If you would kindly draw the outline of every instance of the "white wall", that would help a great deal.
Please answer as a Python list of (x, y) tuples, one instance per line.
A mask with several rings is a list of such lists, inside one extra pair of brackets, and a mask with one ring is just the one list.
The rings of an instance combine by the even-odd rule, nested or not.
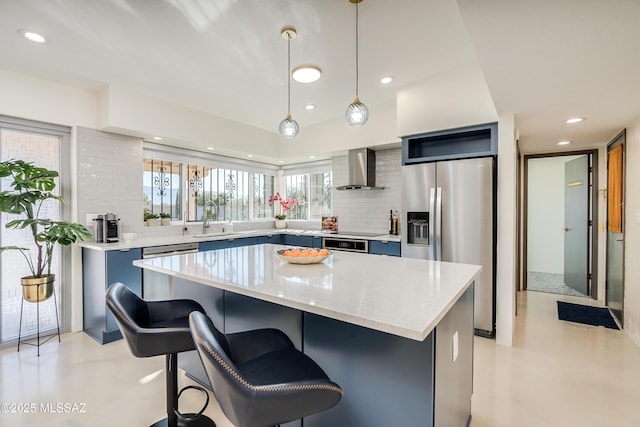
[(97, 97), (95, 93), (89, 91), (85, 91), (12, 72), (0, 69), (0, 114), (45, 122), (70, 126), (76, 125), (96, 128), (97, 124)]
[(278, 134), (215, 116), (202, 111), (172, 103), (120, 88), (111, 86), (100, 93), (99, 101), (100, 121), (97, 127), (102, 130), (144, 137), (159, 135), (171, 144), (172, 140), (194, 149), (202, 150), (208, 146), (214, 146), (217, 152), (244, 157), (248, 153), (273, 157), (277, 156), (281, 145)]
[(498, 115), (493, 104), (491, 96), (479, 65), (474, 64), (443, 73), (421, 82), (406, 87), (398, 92), (397, 101), (397, 135), (406, 136), (415, 134), (497, 121)]
[(563, 156), (560, 157), (534, 158), (528, 160), (528, 204), (527, 219), (528, 223), (527, 236), (527, 271), (564, 274), (564, 233), (561, 229), (564, 225), (564, 165), (568, 158)]
[(303, 128), (294, 140), (282, 142), (279, 153), (285, 158), (293, 158), (311, 154), (316, 154), (326, 152), (345, 151), (352, 148), (370, 147), (392, 143), (399, 143), (396, 121), (396, 103), (392, 102), (384, 105), (369, 105), (370, 115), (369, 120), (365, 126), (349, 126), (343, 117)]
[(625, 267), (624, 271), (625, 277), (624, 314), (624, 327), (626, 332), (639, 347), (640, 345), (640, 192), (637, 187), (640, 180), (640, 133), (640, 117), (627, 127), (626, 144), (626, 156), (625, 171), (626, 175), (625, 212)]
[(517, 217), (515, 208), (517, 199), (516, 185), (517, 146), (515, 135), (514, 114), (502, 114), (499, 119), (498, 139), (499, 151), (498, 161), (497, 210), (496, 287), (496, 343), (511, 347), (513, 340), (513, 332), (516, 308), (515, 301), (517, 278), (516, 265), (516, 258), (517, 250), (516, 243)]

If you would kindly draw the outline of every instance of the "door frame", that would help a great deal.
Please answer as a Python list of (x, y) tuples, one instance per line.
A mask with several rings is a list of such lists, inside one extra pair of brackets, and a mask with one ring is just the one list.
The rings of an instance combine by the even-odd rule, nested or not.
[(589, 262), (591, 277), (591, 283), (589, 295), (592, 299), (597, 299), (598, 291), (598, 265), (597, 261), (598, 249), (598, 180), (598, 149), (534, 154), (524, 156), (524, 162), (523, 179), (524, 185), (522, 209), (523, 222), (522, 231), (522, 260), (520, 273), (522, 278), (522, 290), (527, 290), (527, 279), (528, 255), (527, 251), (528, 239), (528, 170), (528, 159), (556, 157), (580, 155), (591, 155), (591, 178), (589, 196), (589, 204), (592, 215), (591, 230), (589, 254)]
[[(626, 206), (624, 205), (626, 197), (626, 172), (627, 168), (626, 161), (626, 129), (624, 129), (608, 142), (606, 148), (607, 182), (607, 204), (608, 202), (608, 174), (609, 150), (618, 145), (622, 145), (622, 186), (622, 191), (623, 205), (621, 223), (623, 239), (622, 244), (622, 292), (621, 311), (622, 315), (621, 318), (612, 313), (615, 320), (619, 322), (620, 326), (624, 328), (624, 302), (625, 280), (625, 256), (626, 242), (624, 238), (625, 226)], [(608, 278), (609, 266), (608, 257), (609, 253), (608, 244), (608, 217), (605, 226), (605, 259), (607, 260), (605, 268), (605, 280), (604, 301), (606, 306), (609, 307), (608, 294)]]
[[(60, 208), (61, 220), (68, 220), (72, 218), (71, 165), (71, 137), (72, 131), (71, 127), (15, 117), (0, 114), (0, 128), (8, 130), (33, 134), (40, 134), (60, 138), (59, 154), (60, 167), (57, 187), (60, 189), (60, 195), (66, 202), (61, 204)], [(72, 270), (71, 254), (72, 248), (68, 246), (60, 246), (60, 277), (55, 279), (59, 284), (59, 290), (56, 294), (59, 316), (59, 326), (61, 334), (70, 331), (71, 326), (73, 290), (71, 283)], [(0, 349), (11, 347), (17, 343), (18, 338), (0, 342)]]

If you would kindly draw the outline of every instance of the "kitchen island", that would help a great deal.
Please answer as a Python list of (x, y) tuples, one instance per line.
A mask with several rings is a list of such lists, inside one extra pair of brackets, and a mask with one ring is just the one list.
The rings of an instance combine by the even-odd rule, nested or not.
[[(134, 261), (134, 265), (168, 275), (171, 279), (174, 297), (194, 299), (201, 303), (218, 328), (226, 333), (265, 327), (279, 328), (288, 334), (297, 347), (313, 358), (344, 391), (343, 400), (331, 410), (305, 418), (303, 426), (387, 426), (392, 425), (449, 426), (465, 426), (470, 418), (472, 382), (473, 344), (473, 280), (481, 270), (479, 266), (341, 252), (335, 252), (323, 263), (307, 265), (288, 264), (275, 253), (285, 246), (264, 244)], [(208, 382), (195, 354), (180, 354), (180, 365), (192, 377), (203, 383)]]

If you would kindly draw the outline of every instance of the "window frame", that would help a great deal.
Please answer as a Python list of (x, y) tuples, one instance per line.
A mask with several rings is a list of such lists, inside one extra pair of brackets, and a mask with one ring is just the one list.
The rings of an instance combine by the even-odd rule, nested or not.
[[(189, 179), (187, 168), (191, 165), (208, 168), (212, 170), (224, 169), (248, 174), (247, 181), (247, 219), (231, 219), (231, 221), (250, 221), (271, 220), (273, 216), (259, 218), (255, 218), (254, 193), (251, 187), (255, 181), (255, 175), (259, 174), (272, 177), (274, 194), (278, 188), (277, 181), (279, 166), (253, 161), (249, 161), (187, 149), (167, 146), (160, 144), (144, 141), (143, 150), (143, 160), (151, 159), (161, 161), (168, 161), (181, 164), (182, 178), (180, 186), (181, 206), (180, 218), (174, 221), (194, 223), (200, 222), (202, 218), (183, 218), (189, 204), (189, 198), (188, 194), (190, 190), (186, 184)], [(264, 203), (268, 201), (267, 197)], [(194, 214), (197, 215), (197, 209)]]

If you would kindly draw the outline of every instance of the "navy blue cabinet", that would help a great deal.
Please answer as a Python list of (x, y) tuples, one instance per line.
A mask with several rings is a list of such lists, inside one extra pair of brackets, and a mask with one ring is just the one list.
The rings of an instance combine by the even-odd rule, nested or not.
[(371, 254), (377, 254), (395, 256), (401, 256), (401, 251), (400, 242), (378, 241), (371, 240), (373, 241), (369, 241), (369, 248), (368, 252)]
[(322, 248), (322, 238), (319, 236), (306, 236), (294, 235), (284, 234), (284, 244), (292, 246), (306, 247), (315, 248)]
[(200, 252), (205, 251), (243, 246), (254, 245), (258, 243), (258, 237), (247, 237), (245, 238), (230, 238), (222, 240), (218, 240), (205, 242), (201, 242), (199, 245)]
[(132, 265), (133, 261), (142, 258), (142, 252), (140, 248), (125, 250), (113, 250), (105, 251), (83, 248), (83, 331), (102, 344), (120, 339), (122, 336), (111, 313), (107, 308), (105, 302), (105, 291), (113, 282), (120, 282), (132, 289), (137, 295), (142, 296), (142, 270)]
[(280, 234), (274, 234), (276, 235), (272, 235), (262, 236), (258, 237), (258, 244), (268, 243), (273, 244), (283, 244), (284, 242), (284, 236)]

